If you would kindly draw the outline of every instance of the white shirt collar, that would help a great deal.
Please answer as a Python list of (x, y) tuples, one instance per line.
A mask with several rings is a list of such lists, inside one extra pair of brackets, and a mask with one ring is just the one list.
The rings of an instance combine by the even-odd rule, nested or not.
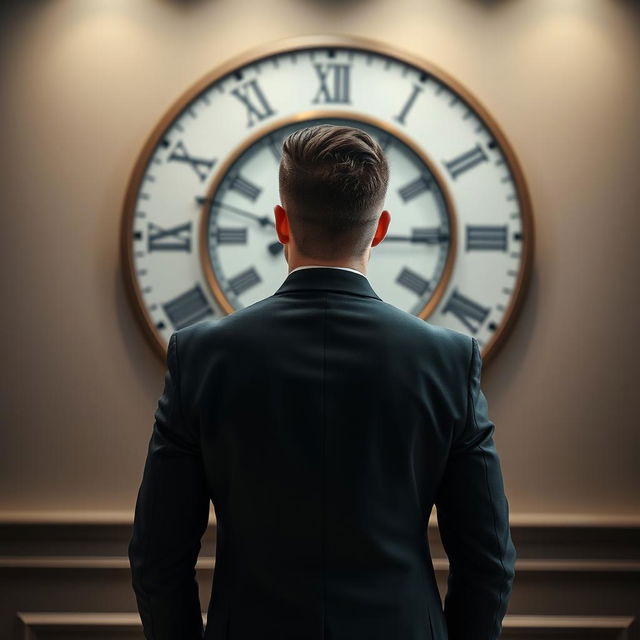
[(288, 273), (293, 273), (293, 272), (301, 269), (314, 268), (330, 268), (341, 269), (353, 272), (358, 274), (368, 279), (365, 274), (357, 270), (350, 268), (346, 267), (342, 267), (327, 265), (305, 265), (295, 268)]

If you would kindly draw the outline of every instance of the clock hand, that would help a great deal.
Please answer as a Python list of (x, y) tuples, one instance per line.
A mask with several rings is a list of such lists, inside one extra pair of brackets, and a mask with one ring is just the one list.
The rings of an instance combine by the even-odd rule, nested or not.
[[(387, 240), (419, 242), (423, 242), (433, 244), (449, 240), (449, 234), (435, 233), (431, 235), (416, 235), (412, 236), (390, 235), (385, 236), (383, 243)], [(270, 254), (275, 255), (283, 251), (284, 245), (277, 241), (269, 244), (267, 248)]]
[(449, 234), (440, 232), (437, 228), (433, 229), (429, 229), (421, 230), (420, 232), (410, 236), (396, 235), (385, 235), (382, 245), (385, 241), (400, 241), (419, 242), (423, 242), (429, 244), (437, 244), (449, 240)]
[[(196, 196), (196, 200), (200, 205), (208, 203), (209, 204), (215, 204), (221, 207), (226, 208), (234, 212), (258, 221), (262, 226), (269, 225), (275, 227), (275, 223), (266, 216), (259, 216), (227, 204), (216, 201), (212, 202), (210, 198), (200, 196)], [(270, 254), (275, 256), (283, 251), (284, 247), (279, 241), (271, 242), (267, 247)]]
[[(439, 242), (448, 240), (449, 238), (448, 234), (435, 234), (431, 236), (422, 236), (418, 235), (414, 236), (386, 235), (382, 244), (387, 240), (421, 242), (435, 244)], [(279, 242), (273, 242), (268, 245), (268, 250), (273, 256), (283, 251), (284, 245)]]
[[(196, 196), (196, 200), (200, 205), (208, 203), (209, 204), (215, 204), (221, 207), (226, 208), (234, 212), (258, 221), (262, 226), (269, 225), (275, 227), (275, 223), (266, 216), (259, 216), (227, 204), (216, 201), (212, 202), (210, 198), (200, 196)], [(276, 241), (277, 242), (272, 242), (266, 247), (270, 254), (275, 256), (283, 251), (284, 247), (280, 242)]]
[[(436, 229), (428, 229), (424, 232), (412, 235), (413, 236), (391, 235), (385, 236), (384, 240), (393, 241), (423, 242), (429, 244), (437, 244), (444, 241), (448, 241), (450, 235), (441, 233)], [(249, 218), (258, 222), (263, 226), (268, 225), (275, 227), (275, 223), (267, 216), (260, 216), (220, 201), (213, 201), (209, 198), (201, 196), (196, 196), (196, 200), (199, 205), (205, 204), (216, 205)], [(279, 242), (273, 242), (268, 245), (268, 252), (275, 256), (283, 250), (283, 245)]]
[(218, 201), (213, 201), (209, 198), (201, 196), (196, 196), (196, 201), (201, 205), (203, 204), (216, 205), (259, 222), (261, 226), (265, 226), (269, 225), (275, 227), (275, 223), (267, 216), (260, 216), (228, 204)]

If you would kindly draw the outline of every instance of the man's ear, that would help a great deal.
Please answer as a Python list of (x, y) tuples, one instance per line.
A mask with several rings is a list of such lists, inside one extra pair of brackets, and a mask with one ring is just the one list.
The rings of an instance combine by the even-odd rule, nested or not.
[(383, 210), (380, 215), (377, 227), (371, 243), (372, 247), (380, 243), (386, 235), (391, 218), (388, 210)]
[(276, 204), (274, 208), (275, 226), (279, 241), (283, 244), (287, 244), (290, 238), (290, 234), (287, 214), (284, 208), (280, 204)]

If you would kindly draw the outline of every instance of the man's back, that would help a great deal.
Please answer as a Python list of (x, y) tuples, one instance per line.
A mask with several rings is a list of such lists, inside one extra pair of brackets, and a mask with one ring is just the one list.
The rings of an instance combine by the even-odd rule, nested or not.
[[(173, 378), (156, 414), (157, 467), (175, 459), (170, 445), (179, 446), (181, 454), (201, 459), (201, 470), (192, 472), (192, 485), (171, 487), (164, 499), (188, 502), (164, 526), (191, 529), (179, 537), (185, 546), (149, 544), (154, 501), (139, 499), (130, 553), (141, 613), (157, 629), (172, 628), (167, 609), (172, 589), (153, 600), (153, 554), (173, 553), (176, 585), (194, 582), (187, 563), (194, 558), (194, 542), (202, 533), (203, 500), (213, 500), (217, 521), (216, 563), (205, 638), (212, 640), (398, 640), (496, 639), (511, 591), (515, 554), (508, 529), (508, 507), (480, 380), (480, 359), (476, 341), (456, 331), (435, 327), (380, 300), (364, 276), (340, 269), (314, 268), (292, 272), (274, 295), (213, 323), (203, 322), (178, 331), (168, 353), (175, 356)], [(428, 517), (434, 503), (452, 570), (444, 617), (426, 539)], [(148, 462), (147, 482), (152, 483), (153, 464)], [(186, 610), (194, 611), (193, 601), (185, 601)]]

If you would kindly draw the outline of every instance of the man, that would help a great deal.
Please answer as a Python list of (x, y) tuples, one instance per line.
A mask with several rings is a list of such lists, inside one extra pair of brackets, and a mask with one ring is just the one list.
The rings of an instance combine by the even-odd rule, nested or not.
[[(480, 387), (481, 361), (477, 340), (461, 333), (432, 325), (379, 299), (366, 276), (371, 249), (384, 240), (391, 214), (383, 209), (389, 168), (380, 146), (363, 131), (350, 127), (322, 125), (297, 130), (284, 141), (279, 175), (281, 204), (274, 207), (276, 228), (290, 271), (275, 294), (214, 322), (203, 321), (173, 333), (168, 346), (164, 391), (158, 403), (129, 546), (132, 580), (147, 639), (201, 639), (203, 631), (195, 565), (212, 500), (217, 520), (216, 564), (204, 638), (216, 640), (496, 640), (510, 599), (516, 557), (509, 530), (508, 507), (486, 399)], [(433, 504), (450, 568), (443, 612), (425, 533)]]

